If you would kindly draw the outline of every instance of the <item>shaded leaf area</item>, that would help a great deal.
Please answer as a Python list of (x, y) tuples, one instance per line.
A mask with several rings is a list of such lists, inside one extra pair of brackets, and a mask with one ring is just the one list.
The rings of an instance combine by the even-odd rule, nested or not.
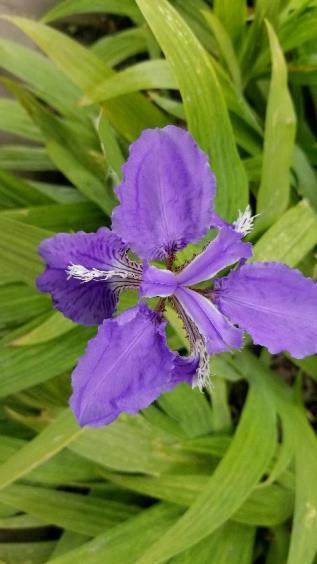
[[(317, 5), (315, 1), (222, 0), (62, 0), (38, 21), (20, 17), (9, 19), (37, 48), (0, 38), (1, 83), (10, 96), (0, 98), (0, 128), (5, 140), (0, 147), (0, 561), (10, 564), (137, 563), (208, 564), (315, 564), (317, 555), (317, 364), (315, 356), (297, 360), (283, 354), (273, 357), (247, 339), (243, 352), (214, 356), (209, 363), (214, 388), (201, 394), (183, 383), (136, 416), (123, 415), (110, 426), (98, 429), (79, 428), (68, 406), (71, 372), (97, 329), (78, 326), (52, 308), (51, 298), (36, 291), (35, 280), (44, 267), (38, 253), (38, 243), (57, 232), (92, 231), (109, 224), (129, 144), (145, 129), (173, 123), (188, 128), (209, 159), (217, 177), (217, 212), (230, 221), (249, 204), (258, 216), (250, 239), (254, 244), (254, 261), (279, 261), (301, 270), (306, 276), (317, 278), (315, 251), (317, 241), (316, 46)], [(169, 344), (183, 353), (188, 346), (184, 329), (174, 310), (167, 308)], [(191, 259), (216, 233), (210, 230), (202, 243), (187, 247), (177, 255), (177, 266)], [(136, 304), (136, 292), (120, 296), (119, 311)]]

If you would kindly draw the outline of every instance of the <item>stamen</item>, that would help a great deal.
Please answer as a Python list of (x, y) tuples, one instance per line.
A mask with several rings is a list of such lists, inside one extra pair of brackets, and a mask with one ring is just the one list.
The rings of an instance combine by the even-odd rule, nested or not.
[(243, 213), (239, 209), (239, 214), (237, 219), (233, 224), (234, 227), (236, 232), (241, 233), (244, 237), (252, 231), (255, 218), (260, 214), (253, 215), (252, 217), (252, 211), (250, 206), (249, 204)]

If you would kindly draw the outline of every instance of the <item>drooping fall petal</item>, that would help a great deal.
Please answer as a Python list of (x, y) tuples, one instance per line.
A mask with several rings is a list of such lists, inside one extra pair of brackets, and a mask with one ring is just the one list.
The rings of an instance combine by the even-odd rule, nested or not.
[(39, 248), (39, 252), (46, 264), (46, 270), (37, 278), (37, 287), (42, 292), (47, 292), (51, 294), (55, 308), (62, 312), (65, 316), (76, 322), (86, 325), (99, 325), (103, 320), (112, 316), (117, 304), (119, 293), (130, 281), (130, 285), (137, 285), (137, 279), (141, 271), (141, 267), (131, 262), (126, 256), (126, 248), (118, 236), (105, 228), (101, 228), (95, 233), (80, 232), (73, 234), (61, 233), (43, 241)]
[(191, 382), (198, 366), (198, 359), (192, 357), (184, 358), (173, 352), (167, 347), (165, 332), (166, 322), (156, 313), (152, 311), (144, 304), (140, 304), (112, 320), (106, 320), (99, 328), (97, 336), (90, 341), (84, 355), (80, 360), (72, 376), (73, 393), (70, 402), (73, 411), (80, 425), (99, 426), (109, 424), (122, 412), (133, 414), (146, 407), (162, 393), (170, 390), (181, 381)]
[(297, 359), (317, 352), (317, 285), (310, 279), (303, 276), (300, 272), (280, 263), (250, 263), (232, 272), (226, 277), (216, 282), (215, 295), (218, 306), (225, 315), (251, 335), (255, 343), (267, 347), (271, 353), (275, 354), (284, 351), (289, 351)]

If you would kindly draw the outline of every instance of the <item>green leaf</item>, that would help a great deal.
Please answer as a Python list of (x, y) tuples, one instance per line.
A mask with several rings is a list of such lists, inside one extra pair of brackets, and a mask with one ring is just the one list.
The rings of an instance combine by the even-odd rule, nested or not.
[[(68, 79), (66, 75), (62, 72), (44, 56), (34, 50), (15, 42), (4, 39), (0, 39), (0, 54), (1, 66), (12, 74), (17, 76), (23, 81), (30, 85), (34, 92), (64, 115), (71, 116), (76, 119), (83, 116), (85, 120), (86, 111), (77, 108), (76, 105), (80, 95), (80, 90)], [(36, 73), (33, 71), (36, 67)]]
[(315, 478), (317, 471), (317, 445), (316, 436), (303, 418), (302, 422), (297, 431), (296, 458), (296, 482), (295, 511), (291, 539), (290, 549), (287, 564), (297, 564), (298, 562), (309, 563), (313, 561), (317, 551), (317, 487)]
[(104, 61), (104, 63), (112, 67), (118, 65), (126, 59), (137, 54), (147, 51), (147, 38), (149, 34), (145, 29), (140, 27), (141, 28), (132, 28), (109, 35), (104, 36), (93, 45), (92, 50), (98, 57)]
[(288, 527), (284, 525), (271, 529), (270, 533), (271, 535), (271, 541), (266, 561), (266, 564), (279, 564), (283, 563), (287, 561), (287, 556), (289, 545), (289, 539), (290, 535), (288, 529)]
[(166, 530), (172, 525), (180, 514), (180, 510), (174, 506), (162, 504), (158, 504), (151, 508), (143, 510), (138, 516), (134, 517), (110, 530), (98, 536), (91, 541), (74, 550), (51, 561), (51, 564), (72, 564), (75, 562), (84, 562), (87, 564), (99, 564), (102, 562), (109, 564), (135, 563), (137, 559), (155, 539), (163, 535)]
[[(197, 498), (208, 486), (208, 477), (204, 475), (186, 475), (186, 481), (184, 481), (184, 476), (176, 474), (164, 475), (156, 478), (144, 477), (132, 477), (124, 475), (112, 475), (108, 478), (121, 487), (125, 487), (131, 490), (148, 496), (166, 501), (173, 502), (182, 506), (191, 506)], [(231, 519), (237, 522), (244, 524), (258, 526), (275, 526), (285, 521), (291, 516), (294, 505), (294, 492), (276, 485), (261, 487), (255, 489), (237, 511), (232, 515)]]
[(287, 51), (297, 48), (306, 42), (314, 40), (316, 36), (317, 12), (317, 5), (312, 3), (311, 9), (306, 10), (300, 9), (292, 13), (290, 17), (285, 20), (281, 26), (279, 33), (281, 42), (284, 50)]
[(42, 142), (43, 138), (38, 128), (34, 124), (25, 111), (16, 101), (4, 98), (0, 98), (0, 129), (7, 132), (24, 137), (33, 141)]
[(241, 77), (239, 65), (236, 57), (230, 35), (229, 35), (219, 19), (210, 11), (203, 12), (204, 16), (214, 35), (219, 47), (220, 53), (233, 81), (240, 91), (242, 86), (241, 81)]
[(158, 401), (160, 407), (172, 418), (179, 422), (181, 427), (189, 437), (193, 437), (208, 434), (212, 429), (212, 414), (211, 407), (208, 403), (207, 398), (197, 390), (193, 390), (186, 384), (181, 384), (172, 391), (162, 395)]
[(222, 23), (230, 37), (232, 38), (233, 42), (238, 42), (241, 37), (246, 22), (247, 10), (247, 4), (246, 0), (236, 0), (233, 2), (230, 0), (215, 0), (214, 4), (214, 8), (215, 14), (219, 19)]
[(27, 182), (22, 179), (11, 174), (0, 170), (0, 208), (13, 208), (26, 207), (32, 205), (40, 205), (52, 203), (54, 200), (47, 195), (43, 194), (37, 187)]
[(15, 280), (22, 281), (32, 286), (34, 286), (36, 276), (41, 272), (42, 268), (41, 262), (37, 252), (38, 245), (44, 239), (52, 235), (52, 233), (43, 229), (2, 217), (0, 217), (0, 228), (1, 232), (0, 245), (0, 266), (3, 271), (15, 277)]
[(81, 101), (82, 105), (87, 105), (97, 102), (103, 102), (119, 96), (141, 90), (154, 89), (178, 89), (177, 81), (167, 61), (160, 59), (159, 60), (147, 61), (142, 62), (132, 65), (113, 76), (106, 79), (85, 94)]
[(97, 161), (91, 156), (92, 148), (83, 146), (80, 137), (80, 132), (73, 132), (67, 123), (63, 122), (52, 114), (38, 103), (34, 97), (27, 93), (17, 86), (12, 86), (12, 89), (24, 106), (41, 129), (46, 140), (47, 151), (53, 161), (56, 165), (83, 193), (87, 198), (93, 201), (101, 207), (104, 211), (110, 215), (115, 201), (114, 197), (111, 191), (106, 187), (105, 176), (104, 172)]
[(0, 360), (2, 368), (2, 376), (0, 382), (0, 398), (35, 385), (57, 376), (74, 367), (79, 356), (84, 352), (88, 339), (93, 336), (94, 329), (87, 327), (78, 327), (70, 331), (65, 335), (62, 334), (51, 341), (49, 346), (45, 343), (21, 347), (12, 347), (8, 346), (0, 348)]
[(72, 451), (107, 468), (130, 473), (137, 472), (153, 475), (157, 475), (173, 468), (182, 468), (187, 467), (196, 470), (202, 466), (201, 459), (199, 455), (189, 453), (180, 447), (179, 441), (173, 436), (158, 430), (147, 422), (140, 416), (132, 418), (123, 416), (111, 425), (97, 430), (88, 428), (70, 447)]
[(55, 167), (47, 154), (46, 149), (42, 148), (33, 147), (25, 145), (16, 145), (2, 145), (0, 148), (0, 168), (11, 171), (15, 171), (19, 170), (26, 171), (46, 171), (55, 170)]
[(40, 193), (50, 198), (53, 202), (62, 203), (66, 203), (87, 202), (87, 198), (73, 187), (68, 185), (51, 183), (50, 182), (36, 181), (31, 179), (29, 182), (33, 188), (33, 185)]
[(46, 312), (50, 309), (50, 301), (49, 297), (39, 293), (34, 289), (22, 284), (14, 284), (0, 287), (0, 325), (19, 321), (21, 322)]
[(51, 458), (77, 437), (83, 430), (77, 425), (69, 409), (65, 410), (49, 425), (42, 432), (5, 462), (0, 468), (0, 489), (2, 489), (26, 475), (39, 466)]
[(212, 375), (212, 385), (213, 387), (211, 396), (212, 402), (212, 428), (214, 432), (221, 432), (225, 433), (231, 430), (232, 425), (230, 408), (228, 402), (228, 395), (227, 384), (224, 380), (220, 378), (215, 375)]
[(225, 525), (187, 551), (172, 559), (170, 564), (192, 564), (196, 562), (200, 564), (237, 564), (252, 564), (253, 546), (255, 539), (255, 528), (245, 526), (235, 523), (230, 522)]
[[(317, 9), (312, 7), (313, 8), (305, 11), (300, 9), (290, 14), (292, 15), (282, 21), (278, 32), (279, 41), (285, 53), (302, 46), (304, 44), (315, 39), (316, 35), (317, 15)], [(259, 53), (252, 71), (252, 78), (262, 73), (266, 68), (270, 60), (269, 48), (264, 45), (262, 49)]]
[(100, 139), (100, 143), (107, 163), (110, 169), (110, 174), (114, 174), (117, 181), (116, 183), (121, 180), (122, 176), (122, 166), (124, 162), (124, 158), (115, 135), (103, 110), (101, 110), (98, 120), (97, 125), (97, 131)]
[(215, 470), (206, 487), (183, 517), (157, 542), (147, 551), (138, 562), (143, 564), (161, 562), (189, 548), (214, 531), (233, 515), (246, 499), (265, 471), (271, 459), (275, 446), (276, 435), (274, 410), (263, 386), (257, 381), (251, 388), (236, 434), (226, 454)]
[(267, 38), (265, 32), (265, 28), (264, 23), (265, 19), (275, 26), (277, 25), (280, 0), (273, 1), (271, 0), (257, 0), (255, 7), (255, 12), (252, 23), (243, 37), (242, 45), (240, 51), (240, 57), (242, 73), (246, 84), (254, 75), (253, 71), (258, 55), (264, 50), (267, 43)]
[(213, 67), (207, 54), (191, 30), (180, 16), (170, 5), (166, 0), (161, 0), (158, 6), (154, 6), (150, 0), (137, 0), (138, 5), (149, 24), (176, 76), (182, 96), (189, 129), (200, 146), (210, 156), (212, 166), (216, 173), (218, 185), (217, 198), (217, 209), (221, 215), (227, 219), (233, 219), (236, 215), (238, 209), (244, 209), (247, 202), (247, 184), (245, 172), (239, 157), (235, 143), (226, 105)]
[(0, 218), (4, 218), (29, 224), (46, 229), (54, 231), (76, 231), (81, 230), (90, 231), (94, 231), (105, 224), (106, 217), (100, 208), (91, 202), (79, 202), (77, 203), (55, 204), (47, 206), (38, 205), (38, 206), (0, 212)]
[(314, 354), (314, 356), (310, 356), (303, 359), (292, 359), (292, 362), (298, 366), (312, 378), (317, 381), (317, 358)]
[[(110, 75), (114, 72), (98, 58), (95, 54), (72, 39), (52, 28), (24, 18), (15, 18), (9, 19), (29, 36), (76, 85), (83, 91), (87, 91)], [(115, 128), (130, 141), (135, 139), (145, 127), (165, 126), (166, 120), (162, 113), (147, 99), (140, 94), (134, 94), (108, 102), (103, 106), (109, 119)]]
[(317, 213), (317, 180), (316, 173), (305, 153), (299, 146), (296, 146), (294, 151), (293, 166), (296, 178), (297, 189), (299, 194), (304, 198), (307, 198), (310, 203)]
[(51, 555), (51, 560), (52, 560), (71, 551), (79, 546), (80, 546), (89, 540), (89, 536), (76, 533), (69, 531), (65, 531), (61, 536), (55, 546), (54, 550)]
[(111, 13), (116, 15), (127, 16), (132, 18), (138, 18), (139, 13), (135, 5), (134, 0), (120, 0), (120, 3), (116, 0), (64, 0), (52, 8), (43, 18), (43, 22), (49, 22), (72, 15), (78, 14), (95, 13)]
[[(63, 484), (73, 484), (77, 482), (86, 482), (95, 480), (99, 477), (98, 467), (88, 461), (83, 459), (67, 450), (63, 450), (27, 474), (25, 481), (35, 484), (44, 484), (48, 486)], [(27, 445), (27, 441), (6, 436), (1, 435), (0, 458), (1, 463), (3, 463)]]
[(3, 518), (0, 519), (0, 525), (1, 529), (19, 529), (17, 530), (25, 529), (29, 529), (36, 528), (43, 525), (43, 522), (39, 520), (28, 515), (14, 515), (13, 517)]
[(289, 210), (259, 239), (254, 248), (254, 260), (263, 261), (279, 261), (287, 264), (290, 266), (296, 266), (317, 243), (317, 216), (305, 199)]
[(293, 446), (295, 455), (296, 469), (295, 511), (291, 541), (287, 564), (311, 563), (316, 555), (317, 545), (317, 485), (314, 479), (317, 469), (317, 443), (315, 435), (308, 422), (302, 407), (295, 403), (291, 392), (281, 379), (276, 378), (276, 374), (263, 365), (251, 354), (245, 351), (236, 357), (235, 362), (240, 365), (241, 372), (248, 378), (253, 378), (255, 372), (265, 380), (267, 393), (271, 396), (271, 402), (275, 403), (277, 410), (283, 418), (283, 423), (289, 427), (288, 431), (293, 439)]
[(162, 96), (153, 93), (149, 93), (154, 102), (161, 108), (172, 116), (178, 118), (176, 119), (185, 120), (185, 114), (183, 106), (181, 102), (173, 100), (174, 99)]
[(12, 485), (0, 492), (0, 501), (8, 505), (15, 507), (18, 511), (23, 511), (49, 524), (53, 524), (71, 531), (90, 536), (95, 536), (134, 515), (138, 512), (138, 508), (134, 506), (106, 499), (79, 494), (59, 491), (41, 487), (21, 485)]
[[(33, 329), (20, 337), (10, 340), (10, 346), (23, 346), (43, 343), (65, 334), (75, 327), (75, 325), (72, 321), (65, 317), (59, 312), (55, 311), (42, 323), (41, 323)], [(48, 296), (43, 296), (37, 292), (39, 298), (45, 297), (49, 300)], [(0, 294), (1, 296), (1, 289)]]
[(42, 541), (40, 542), (25, 542), (5, 543), (1, 543), (1, 561), (7, 564), (27, 564), (41, 564), (48, 561), (57, 541)]
[(193, 31), (198, 39), (204, 46), (207, 51), (213, 52), (215, 47), (203, 14), (203, 11), (208, 9), (209, 7), (208, 3), (204, 0), (186, 0), (186, 3), (182, 0), (173, 0), (173, 4), (182, 17)]
[(293, 155), (295, 138), (296, 118), (292, 102), (287, 85), (287, 69), (283, 54), (272, 26), (267, 22), (267, 27), (270, 43), (272, 63), (272, 74), (266, 115), (262, 172), (261, 182), (257, 199), (257, 213), (261, 214), (256, 223), (255, 228), (256, 232), (262, 231), (276, 221), (287, 208), (289, 203), (290, 187), (289, 173)]

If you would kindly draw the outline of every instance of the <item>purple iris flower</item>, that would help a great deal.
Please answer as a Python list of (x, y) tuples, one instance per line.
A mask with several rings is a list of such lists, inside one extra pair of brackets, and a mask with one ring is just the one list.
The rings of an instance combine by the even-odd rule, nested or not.
[[(89, 343), (72, 376), (73, 393), (70, 400), (71, 407), (80, 425), (100, 426), (111, 423), (122, 411), (133, 414), (146, 407), (160, 395), (183, 381), (202, 388), (208, 379), (210, 355), (241, 348), (244, 330), (252, 336), (254, 343), (266, 346), (272, 354), (287, 350), (295, 357), (300, 358), (317, 352), (317, 289), (313, 281), (303, 276), (300, 272), (280, 263), (246, 263), (252, 254), (251, 244), (242, 240), (252, 227), (252, 219), (249, 207), (231, 226), (214, 213), (215, 178), (209, 166), (207, 157), (197, 146), (189, 133), (175, 126), (169, 126), (162, 129), (145, 130), (137, 141), (131, 145), (129, 157), (124, 167), (124, 180), (117, 190), (120, 203), (113, 211), (111, 231), (103, 227), (94, 233), (59, 234), (40, 243), (40, 254), (48, 266), (37, 282), (38, 290), (51, 293), (56, 308), (73, 321), (86, 325), (99, 325), (98, 333)], [(182, 320), (187, 333), (191, 352), (186, 358), (168, 348), (164, 310), (166, 301), (172, 306)], [(190, 263), (178, 270), (174, 265), (176, 253), (190, 243), (198, 243), (211, 227), (217, 228), (217, 236)], [(113, 318), (120, 293), (130, 288), (139, 290), (140, 301), (136, 306)], [(158, 304), (153, 312), (146, 303), (146, 298), (159, 297)], [(220, 271), (235, 264), (234, 269), (224, 277), (219, 277)], [(130, 250), (142, 259), (138, 262), (129, 256)], [(164, 266), (149, 264), (152, 260), (164, 262)]]

